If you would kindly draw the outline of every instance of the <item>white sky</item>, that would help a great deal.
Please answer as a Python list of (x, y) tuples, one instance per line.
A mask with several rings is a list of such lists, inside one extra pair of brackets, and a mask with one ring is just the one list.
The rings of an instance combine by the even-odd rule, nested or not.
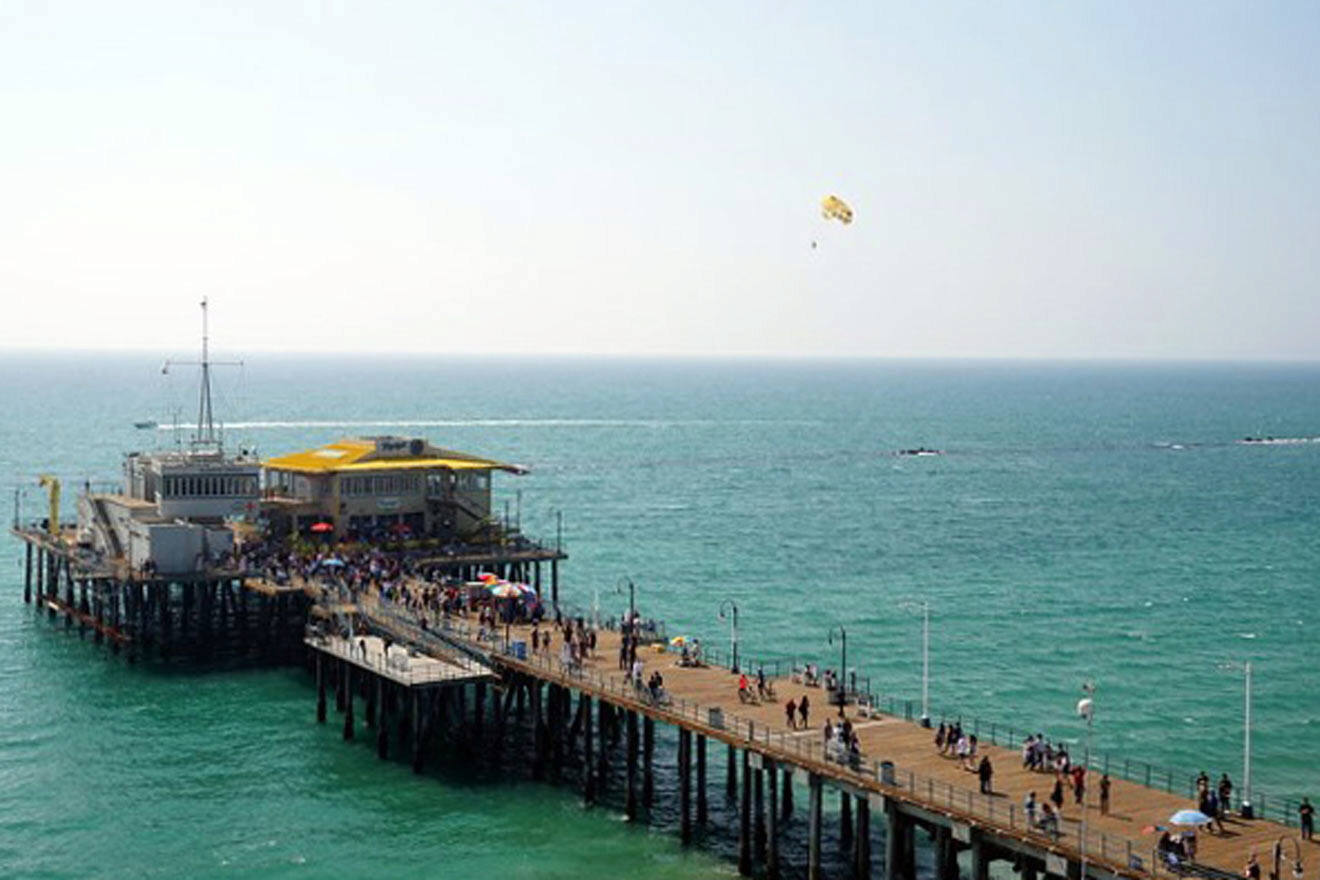
[[(1318, 358), (1320, 321), (1320, 3), (881, 4), (657, 3), (226, 3), (0, 3), (0, 300), (0, 347), (189, 347), (201, 294), (212, 297), (213, 333), (225, 351), (303, 350), (928, 356)], [(849, 200), (858, 217), (850, 228), (824, 223), (817, 202), (829, 192)]]

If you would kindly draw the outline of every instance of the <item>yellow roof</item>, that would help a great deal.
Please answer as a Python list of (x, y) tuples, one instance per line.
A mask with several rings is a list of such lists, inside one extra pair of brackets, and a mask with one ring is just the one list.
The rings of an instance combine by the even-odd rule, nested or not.
[(340, 440), (317, 448), (268, 459), (263, 463), (266, 468), (311, 473), (362, 472), (438, 468), (453, 470), (487, 470), (498, 469), (522, 474), (523, 468), (448, 450), (441, 450), (427, 444), (421, 454), (377, 456), (377, 446), (372, 440)]

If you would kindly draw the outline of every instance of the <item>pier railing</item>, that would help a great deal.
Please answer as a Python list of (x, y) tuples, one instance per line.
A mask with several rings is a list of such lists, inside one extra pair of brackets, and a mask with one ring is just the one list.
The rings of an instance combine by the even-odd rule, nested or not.
[[(1090, 765), (1092, 770), (1152, 788), (1196, 799), (1196, 775), (1142, 761), (1116, 758), (1107, 753), (1092, 751)], [(1040, 730), (1040, 726), (1008, 725), (953, 711), (932, 709), (931, 724), (958, 721), (966, 731), (997, 746), (1020, 749), (1023, 738)], [(864, 703), (869, 711), (914, 722), (920, 718), (920, 701), (876, 692), (872, 689), (870, 677), (853, 673), (847, 683), (848, 700), (854, 703)], [(555, 666), (559, 661), (532, 656), (516, 657), (513, 645), (504, 643), (502, 626), (483, 634), (478, 627), (463, 619), (440, 617), (433, 626), (451, 638), (468, 641), (481, 641), (493, 650), (524, 662)], [(1257, 817), (1297, 827), (1299, 800), (1272, 796), (1253, 788), (1251, 802)], [(739, 668), (752, 675), (760, 667), (768, 677), (779, 678), (798, 671), (803, 664), (778, 658), (766, 659), (739, 651)], [(1002, 798), (993, 798), (985, 805), (985, 816), (996, 813), (1008, 816), (1011, 828), (1027, 825), (1018, 805), (1005, 805)], [(731, 669), (731, 656), (724, 648), (704, 641), (701, 646), (702, 661), (708, 665)], [(562, 602), (559, 609), (567, 616), (592, 617)], [(1116, 851), (1113, 838), (1106, 842), (1094, 841), (1107, 852)], [(607, 629), (618, 623), (607, 616), (604, 620)], [(665, 641), (667, 651), (677, 653), (680, 649)], [(930, 784), (938, 788), (947, 784), (932, 780)], [(1063, 829), (1060, 838), (1066, 837), (1069, 830)], [(723, 713), (725, 719), (735, 718), (729, 713)], [(1121, 851), (1128, 853), (1126, 841)], [(1142, 852), (1139, 845), (1133, 854)]]
[(892, 796), (904, 797), (921, 805), (945, 809), (952, 815), (983, 821), (1045, 847), (1067, 847), (1095, 862), (1104, 862), (1124, 870), (1144, 869), (1141, 855), (1145, 846), (1130, 839), (1096, 831), (1058, 825), (1047, 830), (1031, 823), (1019, 805), (1000, 796), (983, 794), (905, 769), (877, 756), (855, 755), (828, 748), (816, 730), (793, 731), (773, 730), (763, 723), (717, 707), (662, 694), (657, 700), (646, 687), (636, 687), (627, 677), (569, 664), (543, 655), (523, 655), (497, 640), (491, 647), (512, 662), (538, 668), (547, 679), (559, 679), (575, 686), (587, 686), (623, 701), (643, 704), (662, 719), (683, 723), (687, 727), (758, 746), (770, 757), (827, 768), (826, 774), (844, 783), (862, 784)]

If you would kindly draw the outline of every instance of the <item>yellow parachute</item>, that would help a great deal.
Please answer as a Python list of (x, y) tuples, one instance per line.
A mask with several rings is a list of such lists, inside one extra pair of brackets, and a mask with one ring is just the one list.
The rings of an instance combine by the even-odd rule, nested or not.
[(837, 220), (846, 226), (853, 221), (853, 211), (843, 200), (834, 195), (828, 195), (821, 200), (821, 213), (823, 218), (827, 220)]

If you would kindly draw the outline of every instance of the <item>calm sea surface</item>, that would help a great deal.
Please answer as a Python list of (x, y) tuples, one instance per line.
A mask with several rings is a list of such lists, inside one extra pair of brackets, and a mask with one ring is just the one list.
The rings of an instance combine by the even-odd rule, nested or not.
[[(1242, 446), (1242, 436), (1320, 437), (1320, 366), (1178, 365), (292, 359), (252, 357), (241, 370), (217, 371), (217, 403), (230, 443), (276, 454), (359, 433), (404, 433), (532, 467), (531, 475), (497, 479), (497, 496), (533, 535), (554, 536), (556, 510), (565, 512), (564, 597), (617, 614), (628, 601), (615, 590), (624, 575), (636, 581), (640, 606), (678, 632), (721, 644), (728, 632), (716, 613), (723, 598), (739, 603), (745, 653), (837, 665), (826, 632), (837, 623), (848, 627), (849, 662), (883, 694), (920, 696), (920, 621), (904, 600), (932, 603), (932, 703), (937, 710), (1078, 738), (1073, 706), (1084, 678), (1099, 683), (1095, 749), (1189, 774), (1242, 771), (1242, 661), (1255, 665), (1254, 785), (1270, 797), (1320, 795), (1317, 583), (1320, 579), (1320, 443)], [(732, 874), (717, 845), (685, 854), (665, 828), (628, 828), (615, 808), (582, 809), (573, 790), (446, 762), (419, 779), (402, 763), (377, 761), (369, 742), (341, 743), (336, 725), (313, 724), (314, 690), (300, 669), (203, 672), (128, 666), (34, 615), (22, 602), (19, 544), (3, 538), (0, 557), (0, 875), (32, 877), (700, 877)], [(161, 373), (155, 356), (44, 356), (0, 355), (0, 475), (25, 490), (25, 516), (39, 515), (38, 472), (55, 472), (70, 486), (116, 478), (123, 451), (172, 443), (171, 430), (134, 430), (133, 420), (193, 421), (194, 376)], [(947, 451), (940, 457), (898, 457), (892, 451), (921, 445)]]

